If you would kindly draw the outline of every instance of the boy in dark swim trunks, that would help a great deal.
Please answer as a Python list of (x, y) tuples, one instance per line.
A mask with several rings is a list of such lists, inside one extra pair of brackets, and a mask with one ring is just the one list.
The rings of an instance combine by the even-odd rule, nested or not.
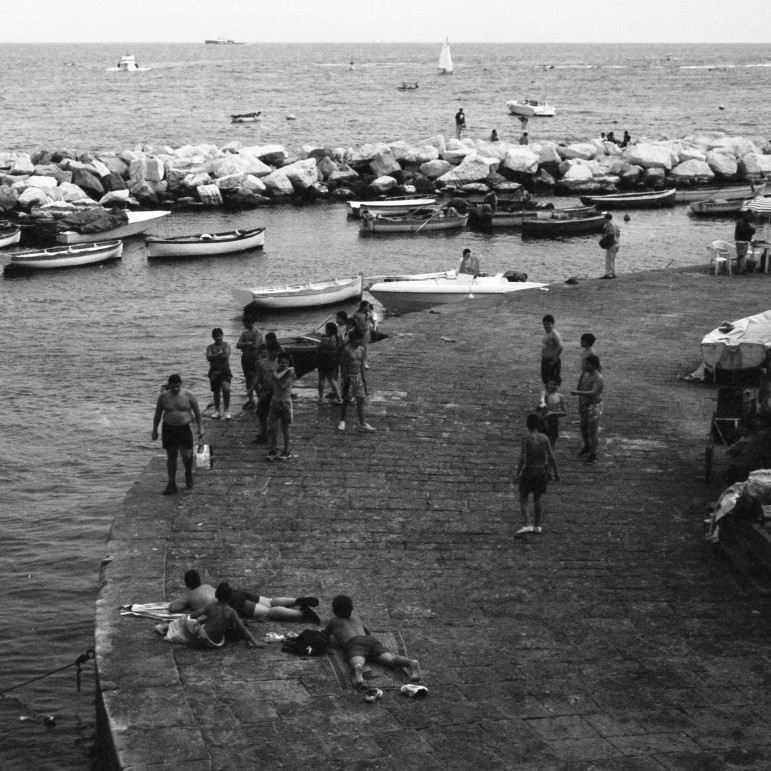
[(373, 661), (393, 669), (403, 669), (413, 683), (422, 681), (419, 662), (390, 652), (370, 633), (357, 614), (353, 614), (353, 603), (351, 598), (345, 595), (337, 595), (332, 602), (332, 609), (335, 617), (326, 625), (324, 632), (328, 637), (333, 636), (346, 652), (353, 674), (353, 679), (355, 687), (364, 687), (363, 671), (367, 661)]
[(224, 341), (224, 334), (222, 328), (213, 328), (212, 333), (213, 343), (206, 347), (206, 357), (210, 367), (208, 375), (215, 405), (215, 411), (211, 417), (218, 419), (223, 416), (226, 420), (231, 419), (230, 408), (230, 386), (232, 379), (232, 372), (229, 365), (231, 350), (230, 344)]

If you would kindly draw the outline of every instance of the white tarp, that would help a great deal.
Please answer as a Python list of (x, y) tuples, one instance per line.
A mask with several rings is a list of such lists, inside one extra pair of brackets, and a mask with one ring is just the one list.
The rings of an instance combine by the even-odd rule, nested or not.
[(702, 358), (706, 366), (712, 369), (716, 367), (726, 370), (748, 369), (761, 366), (764, 362), (767, 354), (771, 349), (771, 310), (732, 322), (726, 322), (703, 338), (701, 345)]

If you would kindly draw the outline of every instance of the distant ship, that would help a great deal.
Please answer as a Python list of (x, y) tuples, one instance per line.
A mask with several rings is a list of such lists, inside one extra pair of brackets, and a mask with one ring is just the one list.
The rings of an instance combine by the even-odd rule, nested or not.
[(214, 39), (206, 39), (204, 44), (219, 45), (243, 45), (243, 42), (237, 42), (231, 39), (221, 38)]

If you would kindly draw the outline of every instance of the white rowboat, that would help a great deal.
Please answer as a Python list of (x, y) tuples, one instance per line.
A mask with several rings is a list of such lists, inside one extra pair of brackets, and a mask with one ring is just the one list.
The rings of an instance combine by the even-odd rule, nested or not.
[(410, 233), (416, 234), (440, 231), (461, 230), (466, 227), (469, 215), (441, 216), (435, 216), (429, 213), (421, 215), (407, 215), (399, 217), (373, 216), (366, 217), (362, 216), (360, 227), (361, 232), (365, 234), (377, 234)]
[(363, 275), (359, 273), (356, 277), (315, 282), (310, 282), (305, 284), (273, 287), (258, 287), (250, 289), (232, 288), (231, 294), (241, 305), (267, 309), (295, 309), (331, 305), (345, 302), (361, 296), (363, 289)]
[(0, 227), (0, 248), (12, 245), (19, 243), (21, 235), (21, 227), (12, 225), (5, 227)]
[(362, 209), (366, 209), (374, 215), (384, 214), (390, 216), (404, 215), (417, 209), (427, 209), (436, 203), (436, 197), (405, 197), (374, 201), (347, 201), (349, 216), (359, 217)]
[(159, 219), (169, 215), (170, 211), (157, 210), (159, 211), (127, 211), (128, 222), (116, 228), (100, 232), (90, 233), (82, 233), (72, 230), (63, 231), (58, 234), (57, 241), (63, 244), (71, 244), (92, 243), (107, 240), (123, 239), (143, 233)]
[(149, 236), (145, 238), (148, 259), (169, 258), (178, 258), (215, 256), (238, 253), (252, 249), (264, 247), (264, 227), (245, 230), (238, 229), (234, 231), (218, 233), (205, 233), (185, 236), (171, 237)]
[(709, 199), (744, 198), (750, 198), (757, 195), (763, 195), (766, 191), (766, 184), (761, 182), (753, 185), (749, 183), (741, 185), (680, 188), (676, 188), (675, 198), (675, 202), (680, 203), (698, 201)]
[(53, 247), (46, 249), (19, 252), (11, 256), (11, 261), (5, 270), (32, 270), (55, 269), (97, 264), (112, 260), (120, 259), (122, 255), (123, 243), (119, 241), (100, 242), (89, 244)]

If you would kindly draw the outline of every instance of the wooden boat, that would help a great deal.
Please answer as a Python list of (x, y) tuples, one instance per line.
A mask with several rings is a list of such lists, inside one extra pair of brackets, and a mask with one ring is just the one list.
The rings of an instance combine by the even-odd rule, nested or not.
[(694, 187), (682, 188), (677, 188), (675, 194), (675, 203), (683, 203), (711, 199), (742, 198), (749, 198), (766, 193), (767, 183), (760, 182), (755, 184), (750, 183), (739, 185)]
[[(592, 206), (557, 209), (551, 204), (540, 204), (533, 206), (533, 205), (510, 211), (503, 211), (499, 210), (494, 213), (489, 224), (493, 229), (502, 228), (514, 228), (521, 227), (523, 222), (530, 219), (567, 219), (583, 217), (598, 213), (596, 208)], [(475, 212), (471, 212), (469, 218), (469, 228), (476, 226), (484, 227), (486, 223), (481, 219), (475, 216)]]
[(399, 217), (389, 217), (382, 215), (372, 215), (366, 216), (362, 212), (360, 228), (362, 234), (393, 234), (408, 233), (417, 234), (444, 231), (457, 231), (465, 228), (468, 221), (469, 214), (448, 216), (433, 211), (417, 215), (407, 215)]
[(438, 64), (439, 74), (445, 75), (449, 75), (453, 74), (453, 66), (448, 38), (446, 39), (441, 49)]
[(122, 226), (101, 232), (95, 232), (81, 233), (74, 230), (66, 230), (59, 233), (57, 237), (58, 242), (64, 244), (71, 244), (92, 243), (105, 240), (123, 239), (143, 233), (158, 220), (163, 217), (168, 216), (171, 211), (141, 211), (137, 212), (127, 211), (128, 222)]
[(690, 202), (688, 209), (688, 214), (700, 217), (732, 217), (739, 213), (744, 205), (749, 202), (752, 198), (729, 198), (721, 199), (717, 198)]
[(76, 245), (60, 246), (37, 250), (28, 250), (16, 253), (11, 256), (11, 261), (5, 268), (6, 272), (56, 269), (96, 264), (121, 259), (123, 246), (121, 240)]
[(736, 370), (752, 369), (766, 365), (771, 357), (771, 311), (767, 311), (731, 322), (725, 322), (719, 327), (713, 330), (701, 340), (701, 353), (704, 364), (711, 369)]
[(545, 237), (564, 237), (602, 232), (605, 222), (605, 217), (602, 213), (591, 216), (564, 217), (524, 219), (522, 223), (522, 238)]
[(361, 273), (351, 278), (338, 279), (295, 285), (272, 287), (258, 287), (250, 289), (232, 288), (232, 295), (242, 305), (262, 309), (284, 310), (324, 306), (341, 303), (361, 297), (363, 289), (363, 276)]
[(580, 196), (580, 200), (587, 205), (593, 205), (602, 210), (619, 209), (668, 207), (674, 205), (676, 190), (673, 188), (661, 191), (650, 191), (622, 193), (594, 196)]
[[(291, 356), (297, 377), (300, 378), (316, 369), (318, 362), (318, 346), (321, 338), (324, 333), (322, 323), (320, 331), (314, 331), (307, 335), (279, 337), (278, 341), (282, 348)], [(377, 342), (389, 336), (379, 331), (374, 330), (370, 339), (370, 344)], [(327, 320), (334, 320), (333, 316)]]
[(486, 276), (475, 278), (468, 274), (457, 274), (453, 277), (434, 279), (385, 282), (377, 283), (370, 287), (369, 293), (389, 309), (399, 312), (408, 312), (426, 309), (437, 305), (490, 296), (508, 294), (529, 289), (539, 289), (546, 288), (547, 284), (517, 280), (503, 273), (492, 276)]
[(0, 248), (1, 248), (19, 243), (21, 235), (21, 227), (13, 225), (0, 225)]
[(235, 123), (254, 122), (260, 120), (261, 115), (261, 111), (257, 111), (255, 112), (240, 114), (231, 115), (231, 122)]
[(457, 278), (457, 270), (449, 270), (447, 271), (433, 272), (418, 274), (389, 275), (374, 277), (367, 277), (364, 282), (364, 287), (368, 290), (374, 284), (385, 282), (410, 281), (419, 281), (449, 278)]
[(171, 258), (206, 257), (238, 253), (252, 249), (264, 247), (264, 227), (209, 234), (205, 233), (193, 235), (172, 237), (163, 237), (149, 236), (145, 238), (148, 259)]
[(436, 202), (436, 197), (414, 196), (404, 196), (371, 201), (347, 201), (348, 215), (358, 218), (362, 209), (368, 209), (372, 214), (403, 215), (416, 210), (432, 207)]
[(530, 99), (525, 99), (521, 100), (511, 100), (506, 103), (509, 110), (510, 114), (525, 117), (553, 117), (556, 112), (553, 106)]

